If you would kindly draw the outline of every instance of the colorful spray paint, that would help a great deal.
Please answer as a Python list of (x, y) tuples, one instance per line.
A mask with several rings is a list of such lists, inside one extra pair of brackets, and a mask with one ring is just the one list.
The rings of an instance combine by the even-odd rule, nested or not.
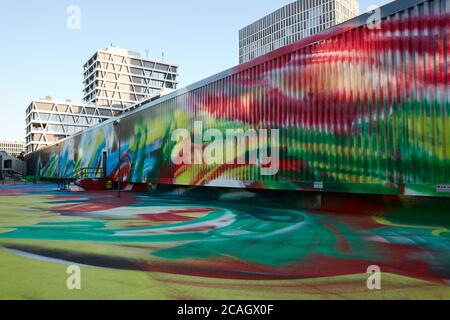
[[(354, 196), (334, 211), (326, 211), (337, 207), (333, 202), (341, 197), (331, 195), (323, 200), (323, 210), (300, 209), (293, 201), (297, 197), (240, 191), (211, 191), (209, 200), (205, 200), (205, 190), (200, 190), (201, 198), (195, 196), (195, 190), (185, 190), (183, 197), (172, 192), (153, 194), (124, 193), (120, 200), (114, 193), (69, 193), (56, 191), (56, 186), (39, 185), (16, 187), (0, 187), (0, 298), (54, 299), (67, 298), (93, 298), (250, 299), (272, 299), (337, 298), (388, 299), (450, 298), (450, 238), (449, 203), (443, 198), (435, 202), (425, 198), (420, 203), (408, 204), (408, 198), (395, 196), (377, 198)], [(66, 268), (70, 264), (81, 265), (84, 289), (73, 293), (65, 288)], [(371, 265), (378, 265), (383, 272), (382, 291), (372, 291), (366, 287), (367, 269)]]
[[(447, 0), (431, 0), (399, 11), (392, 9), (399, 4), (383, 6), (380, 28), (369, 28), (363, 16), (239, 66), (144, 106), (121, 118), (122, 154), (118, 155), (117, 128), (109, 121), (61, 142), (59, 148), (51, 147), (26, 156), (30, 174), (52, 178), (71, 176), (77, 168), (100, 167), (102, 152), (107, 152), (107, 175), (118, 178), (118, 158), (122, 159), (120, 168), (126, 183), (143, 183), (251, 188), (440, 196), (449, 196), (450, 166), (450, 134), (449, 69), (450, 9)], [(280, 130), (279, 169), (275, 175), (261, 175), (261, 164), (246, 165), (230, 164), (174, 164), (170, 157), (176, 142), (171, 140), (172, 133), (179, 129), (193, 130), (194, 122), (202, 121), (205, 129), (216, 129), (222, 132), (234, 128)], [(247, 156), (252, 150), (249, 144), (244, 152)]]

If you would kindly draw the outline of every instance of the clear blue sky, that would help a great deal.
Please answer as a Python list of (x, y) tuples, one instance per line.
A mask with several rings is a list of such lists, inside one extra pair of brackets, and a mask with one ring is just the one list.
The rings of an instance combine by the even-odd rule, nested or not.
[[(238, 64), (238, 30), (244, 26), (293, 0), (229, 0), (225, 1), (207, 0), (124, 0), (118, 1), (94, 0), (78, 0), (64, 1), (50, 0), (30, 1), (16, 0), (2, 3), (0, 9), (1, 48), (0, 53), (0, 139), (15, 139), (24, 140), (25, 132), (25, 110), (31, 100), (49, 95), (60, 100), (82, 101), (82, 64), (98, 49), (105, 48), (110, 42), (118, 46), (143, 53), (148, 49), (152, 58), (159, 58), (165, 51), (165, 61), (180, 65), (180, 88)], [(66, 25), (69, 15), (66, 11), (70, 5), (77, 5), (81, 10), (80, 30), (69, 30)], [(365, 12), (369, 5), (382, 5), (390, 0), (360, 0), (361, 11)]]

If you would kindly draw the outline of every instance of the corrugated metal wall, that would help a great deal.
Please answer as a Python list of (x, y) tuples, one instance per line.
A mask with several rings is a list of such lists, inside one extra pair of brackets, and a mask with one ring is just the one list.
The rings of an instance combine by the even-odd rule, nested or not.
[[(449, 78), (450, 0), (435, 0), (425, 2), (383, 18), (380, 28), (367, 25), (352, 26), (352, 22), (334, 28), (308, 40), (311, 44), (304, 46), (300, 43), (282, 49), (231, 70), (185, 92), (179, 92), (122, 119), (122, 157), (127, 165), (123, 165), (128, 182), (153, 182), (192, 185), (210, 185), (260, 188), (315, 189), (338, 191), (383, 193), (436, 194), (437, 184), (450, 184), (450, 121)], [(258, 165), (174, 165), (170, 158), (175, 142), (171, 141), (171, 133), (178, 128), (186, 128), (193, 131), (195, 121), (203, 121), (204, 129), (214, 128), (224, 131), (231, 128), (280, 130), (280, 170), (275, 176), (262, 176)], [(101, 163), (98, 158), (103, 149), (108, 150), (109, 164), (108, 171), (112, 176), (117, 169), (117, 129), (109, 123), (82, 134), (76, 143), (62, 142), (68, 148), (76, 148), (79, 159), (70, 159), (70, 151), (63, 163), (65, 168), (71, 160), (70, 168)], [(40, 168), (48, 167), (59, 156), (53, 153)], [(37, 163), (37, 153), (29, 157), (33, 163)], [(55, 175), (54, 171), (44, 170), (44, 174)]]

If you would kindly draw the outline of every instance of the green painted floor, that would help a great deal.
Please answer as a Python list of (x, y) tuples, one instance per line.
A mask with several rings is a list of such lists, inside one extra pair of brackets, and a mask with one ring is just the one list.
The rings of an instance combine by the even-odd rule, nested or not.
[[(41, 184), (22, 186), (0, 186), (0, 299), (450, 299), (450, 224), (448, 212), (442, 212), (442, 207), (431, 206), (424, 208), (408, 209), (399, 207), (370, 214), (340, 213), (296, 209), (258, 198), (262, 196), (246, 192), (239, 192), (211, 201), (166, 194), (153, 195), (125, 192), (120, 200), (114, 193), (74, 193), (57, 191), (55, 186)], [(66, 271), (69, 265), (79, 265), (81, 269), (81, 290), (69, 290), (65, 284), (69, 276)], [(369, 290), (366, 283), (369, 276), (366, 272), (371, 264), (381, 267), (381, 290)]]

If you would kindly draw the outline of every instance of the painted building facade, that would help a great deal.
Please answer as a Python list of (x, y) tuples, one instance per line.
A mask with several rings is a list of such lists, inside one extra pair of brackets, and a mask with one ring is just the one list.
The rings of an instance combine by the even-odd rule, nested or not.
[[(112, 119), (65, 140), (60, 144), (29, 155), (27, 159), (31, 174), (49, 177), (67, 177), (80, 168), (106, 166), (107, 176), (116, 180), (120, 169), (124, 183), (145, 183), (202, 186), (327, 191), (336, 192), (448, 196), (450, 177), (450, 139), (449, 60), (447, 52), (450, 45), (450, 5), (449, 0), (395, 1), (382, 7), (379, 27), (368, 24), (370, 12), (345, 23), (275, 51), (149, 103), (134, 111), (120, 117), (120, 125), (115, 125)], [(279, 171), (274, 175), (261, 175), (261, 164), (174, 164), (172, 156), (176, 144), (171, 137), (176, 129), (195, 130), (194, 125), (201, 120), (204, 128), (222, 131), (229, 129), (279, 130)], [(248, 143), (242, 152), (245, 157), (252, 152), (252, 145)]]

